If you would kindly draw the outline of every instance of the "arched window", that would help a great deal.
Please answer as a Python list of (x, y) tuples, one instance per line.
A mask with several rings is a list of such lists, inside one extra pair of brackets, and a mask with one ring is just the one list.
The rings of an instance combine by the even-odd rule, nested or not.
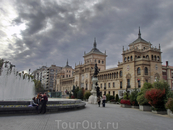
[(122, 77), (122, 71), (120, 71), (120, 77)]
[(117, 73), (117, 79), (118, 77), (118, 71)]
[(124, 62), (126, 62), (126, 56), (124, 59)]
[(131, 55), (131, 60), (132, 62), (133, 58)]
[(102, 64), (104, 64), (104, 61), (102, 61)]
[(96, 58), (95, 60), (95, 64), (97, 62)]
[(156, 55), (154, 57), (156, 62)]
[(137, 57), (140, 58), (140, 56)]
[(145, 67), (145, 75), (148, 75), (148, 69), (149, 68)]
[(137, 75), (140, 75), (141, 74), (141, 70), (139, 66), (137, 69)]
[(157, 61), (161, 60), (160, 59), (159, 55), (158, 57), (157, 55)]
[(100, 60), (98, 60), (98, 63), (100, 63)]
[(146, 58), (149, 59), (149, 56), (147, 55), (146, 54)]
[(153, 59), (153, 55), (151, 55), (152, 61)]
[(100, 84), (101, 89), (102, 88), (102, 84)]
[(128, 58), (128, 62), (130, 60), (129, 56)]

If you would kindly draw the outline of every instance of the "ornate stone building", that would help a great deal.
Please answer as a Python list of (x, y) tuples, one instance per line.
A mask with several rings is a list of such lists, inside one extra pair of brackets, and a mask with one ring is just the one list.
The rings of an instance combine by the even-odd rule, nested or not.
[(162, 79), (162, 66), (161, 53), (160, 44), (158, 48), (151, 46), (153, 45), (149, 42), (148, 42), (141, 38), (140, 28), (139, 31), (138, 37), (135, 41), (130, 44), (127, 50), (126, 49), (125, 51), (123, 46), (122, 57), (122, 63), (118, 62), (118, 67), (113, 68), (109, 69), (106, 69), (106, 57), (107, 57), (106, 53), (107, 52), (103, 53), (97, 49), (96, 39), (94, 42), (92, 50), (88, 53), (84, 53), (84, 64), (75, 65), (75, 69), (70, 68), (75, 72), (73, 72), (73, 76), (69, 77), (62, 77), (62, 73), (61, 75), (60, 73), (57, 79), (56, 91), (62, 91), (68, 90), (68, 91), (72, 90), (73, 86), (77, 86), (81, 88), (82, 87), (87, 90), (91, 90), (92, 86), (92, 78), (94, 71), (93, 69), (96, 62), (100, 71), (98, 75), (98, 84), (102, 93), (113, 95), (117, 94), (121, 97), (123, 92), (127, 87), (129, 91), (130, 91), (136, 87), (137, 88), (141, 88), (141, 86), (145, 83), (143, 82), (148, 82), (152, 83), (157, 79)]

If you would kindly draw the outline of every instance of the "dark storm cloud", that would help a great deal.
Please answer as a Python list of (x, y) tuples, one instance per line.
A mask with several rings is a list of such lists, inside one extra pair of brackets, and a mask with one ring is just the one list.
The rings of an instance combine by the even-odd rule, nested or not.
[[(87, 5), (96, 2), (94, 1), (71, 0), (70, 2), (66, 1), (62, 3), (58, 3), (57, 1), (37, 0), (17, 0), (15, 4), (18, 17), (13, 20), (14, 25), (26, 24), (26, 29), (21, 32), (22, 40), (16, 38), (15, 49), (10, 43), (9, 48), (15, 52), (9, 58), (14, 62), (18, 68), (23, 69), (30, 69), (28, 68), (36, 69), (42, 65), (47, 65), (49, 66), (54, 63), (59, 66), (65, 66), (67, 58), (69, 60), (69, 64), (74, 67), (75, 63), (83, 62), (83, 57), (84, 51), (88, 52), (93, 48), (94, 36), (97, 40), (97, 46), (100, 51), (107, 53), (107, 66), (117, 65), (118, 61), (122, 61), (121, 52), (122, 54), (122, 45), (126, 49), (130, 43), (137, 39), (138, 27), (141, 26), (142, 38), (152, 43), (153, 45), (158, 47), (159, 43), (163, 46), (164, 54), (163, 56), (170, 55), (173, 45), (167, 49), (166, 46), (173, 41), (172, 34), (173, 9), (171, 0), (162, 1), (162, 0), (155, 1), (145, 0), (123, 0), (119, 1), (111, 0), (102, 0), (92, 6)], [(169, 62), (173, 64), (173, 62)]]

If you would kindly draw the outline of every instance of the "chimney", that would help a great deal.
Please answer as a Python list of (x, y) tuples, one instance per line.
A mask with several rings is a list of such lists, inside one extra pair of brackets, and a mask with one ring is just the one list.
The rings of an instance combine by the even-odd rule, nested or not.
[(168, 61), (166, 61), (166, 68), (168, 65)]

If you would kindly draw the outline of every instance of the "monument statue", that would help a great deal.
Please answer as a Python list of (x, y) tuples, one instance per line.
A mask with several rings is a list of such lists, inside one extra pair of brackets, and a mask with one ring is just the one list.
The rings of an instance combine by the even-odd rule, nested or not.
[(98, 94), (99, 92), (98, 82), (97, 84), (98, 80), (97, 76), (99, 72), (99, 70), (97, 66), (97, 65), (96, 63), (94, 69), (95, 67), (94, 72), (92, 79), (92, 82), (93, 84), (91, 92), (92, 94), (89, 98), (88, 103), (95, 104), (97, 104), (97, 95), (100, 95)]
[(95, 68), (94, 72), (93, 77), (97, 77), (97, 76), (99, 72), (99, 70), (96, 63), (95, 65), (94, 69)]

